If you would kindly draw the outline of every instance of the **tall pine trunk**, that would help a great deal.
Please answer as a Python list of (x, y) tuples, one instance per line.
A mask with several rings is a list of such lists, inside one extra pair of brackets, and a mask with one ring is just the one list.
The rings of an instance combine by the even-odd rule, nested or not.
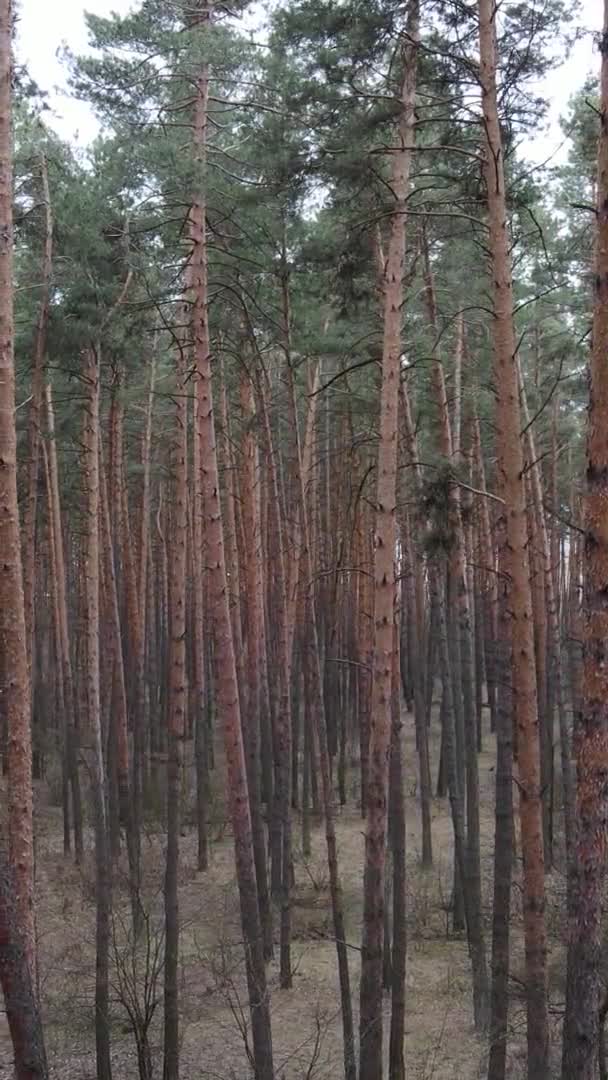
[(42, 405), (43, 401), (44, 366), (48, 320), (53, 247), (53, 221), (50, 198), (46, 156), (42, 153), (40, 161), (40, 183), (42, 202), (45, 209), (45, 225), (39, 306), (35, 332), (30, 405), (28, 419), (28, 431), (27, 484), (23, 517), (23, 575), (28, 661), (32, 671), (34, 631), (35, 620), (34, 605), (36, 578), (36, 529)]
[(511, 652), (514, 717), (518, 751), (521, 835), (524, 870), (524, 918), (527, 1008), (528, 1070), (529, 1080), (549, 1080), (549, 1033), (547, 999), (545, 893), (538, 713), (527, 539), (523, 450), (521, 432), (513, 307), (512, 271), (507, 218), (503, 152), (497, 93), (496, 10), (494, 0), (479, 0), (480, 73), (485, 141), (484, 175), (486, 188), (494, 307), (494, 380), (497, 399), (496, 422), (497, 484), (506, 516), (506, 542), (500, 550), (500, 569), (509, 581), (508, 602), (511, 624)]
[(0, 0), (0, 216), (3, 224), (0, 233), (0, 550), (3, 556), (0, 577), (0, 690), (8, 731), (8, 807), (9, 863), (0, 867), (0, 975), (14, 1051), (17, 1080), (32, 1080), (47, 1076), (42, 1033), (37, 1006), (35, 948), (32, 765), (30, 721), (30, 696), (17, 493), (15, 406), (13, 282), (12, 89), (12, 42), (13, 14), (11, 0)]
[[(241, 725), (239, 691), (230, 613), (219, 483), (213, 397), (208, 305), (206, 207), (203, 190), (195, 190), (190, 213), (190, 239), (192, 246), (190, 263), (191, 327), (201, 451), (202, 489), (204, 512), (204, 537), (208, 570), (210, 613), (214, 637), (216, 703), (223, 725), (230, 813), (234, 832), (236, 865), (245, 953), (256, 1080), (273, 1080), (274, 1074), (269, 996), (266, 979), (262, 931), (259, 912), (246, 767)], [(200, 169), (205, 163), (208, 115), (209, 69), (204, 64), (196, 78), (194, 86), (193, 156)], [(198, 11), (195, 20), (203, 34), (207, 17)]]
[(71, 789), (75, 860), (79, 865), (83, 858), (83, 837), (82, 802), (78, 761), (78, 733), (76, 725), (76, 714), (75, 689), (71, 658), (66, 577), (66, 566), (63, 536), (54, 411), (51, 386), (48, 382), (45, 389), (46, 416), (48, 437), (49, 514), (53, 519), (53, 531), (55, 558), (53, 566), (57, 595), (59, 626), (60, 663), (62, 667), (65, 715), (64, 722), (66, 745), (65, 749)]
[(383, 277), (383, 341), (380, 428), (377, 474), (374, 569), (374, 636), (364, 881), (364, 899), (360, 999), (360, 1080), (378, 1080), (383, 1072), (382, 968), (383, 948), (384, 870), (386, 846), (388, 771), (392, 717), (391, 709), (396, 587), (396, 526), (398, 431), (398, 409), (402, 339), (402, 314), (406, 227), (405, 213), (415, 129), (416, 68), (419, 25), (419, 0), (410, 0), (407, 22), (407, 40), (402, 47), (400, 61), (403, 66), (399, 121), (396, 136), (397, 147), (391, 154), (391, 189), (395, 200)]
[(575, 711), (574, 748), (577, 768), (576, 831), (573, 865), (573, 908), (571, 912), (563, 1051), (562, 1080), (597, 1080), (598, 1066), (600, 994), (602, 990), (602, 905), (606, 874), (606, 847), (608, 839), (608, 789), (606, 783), (606, 763), (608, 759), (608, 590), (608, 517), (605, 510), (608, 491), (608, 446), (606, 438), (608, 416), (608, 0), (605, 0), (601, 53), (600, 133), (598, 146), (594, 297), (587, 445), (586, 489), (584, 494), (583, 629), (583, 665), (580, 705)]
[(167, 846), (165, 880), (164, 1053), (163, 1080), (179, 1080), (179, 998), (178, 994), (179, 924), (178, 883), (182, 759), (187, 703), (186, 676), (186, 599), (187, 521), (187, 387), (184, 358), (178, 348), (175, 429), (172, 457), (171, 547), (169, 593), (168, 721), (167, 794)]
[(86, 622), (86, 679), (87, 729), (82, 747), (90, 780), (95, 838), (96, 930), (95, 1029), (96, 1040), (97, 1080), (111, 1080), (109, 1001), (109, 962), (111, 895), (110, 865), (106, 816), (105, 772), (101, 724), (100, 667), (100, 459), (99, 450), (100, 360), (98, 352), (92, 346), (85, 350), (83, 377), (86, 389), (82, 443), (84, 454), (83, 464), (86, 514), (84, 560), (84, 583)]

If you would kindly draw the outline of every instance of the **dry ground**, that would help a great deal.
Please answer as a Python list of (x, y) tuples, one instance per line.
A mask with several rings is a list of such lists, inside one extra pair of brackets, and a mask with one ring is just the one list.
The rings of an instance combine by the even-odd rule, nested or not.
[[(484, 1043), (473, 1032), (469, 964), (464, 938), (450, 933), (448, 908), (451, 888), (451, 827), (447, 800), (435, 800), (433, 807), (434, 868), (422, 873), (419, 864), (420, 827), (412, 717), (406, 716), (404, 734), (406, 772), (409, 939), (407, 969), (406, 1061), (410, 1080), (470, 1080), (485, 1075)], [(181, 1002), (183, 1080), (246, 1080), (249, 1074), (241, 1027), (246, 1015), (231, 834), (221, 823), (215, 827), (210, 871), (197, 874), (195, 836), (188, 825), (182, 837), (180, 907), (182, 923)], [(52, 1077), (94, 1079), (92, 995), (94, 924), (92, 864), (79, 871), (62, 856), (60, 815), (45, 786), (38, 793), (38, 923), (41, 988)], [(313, 856), (305, 862), (301, 854), (297, 818), (294, 824), (296, 889), (294, 895), (293, 990), (279, 990), (276, 963), (271, 966), (273, 1034), (277, 1077), (286, 1080), (327, 1080), (340, 1077), (342, 1057), (338, 987), (325, 864), (325, 843), (322, 825), (313, 830)], [(357, 770), (353, 767), (348, 808), (337, 811), (337, 830), (355, 1005), (357, 1009), (362, 891), (363, 823), (357, 808)], [(488, 734), (480, 761), (482, 812), (482, 859), (487, 936), (489, 952), (493, 831), (494, 739)], [(519, 1076), (524, 1044), (524, 1017), (520, 988), (521, 964), (520, 891), (516, 880), (514, 891), (515, 952), (509, 1077)], [(561, 991), (563, 877), (555, 871), (548, 885), (551, 941), (551, 992), (557, 1032)], [(150, 824), (144, 844), (147, 904), (153, 933), (162, 923), (161, 887), (164, 856), (161, 831)], [(134, 1043), (124, 1008), (116, 1000), (113, 1007), (114, 1080), (137, 1080)], [(130, 964), (132, 957), (123, 932), (129, 922), (124, 883), (118, 882), (115, 936), (120, 956)], [(156, 1076), (162, 1076), (162, 978), (158, 986), (159, 1002), (152, 1032)], [(11, 1076), (9, 1035), (0, 1030), (0, 1079)], [(433, 761), (438, 761), (438, 745), (433, 739)], [(216, 771), (216, 783), (221, 783), (221, 762)]]

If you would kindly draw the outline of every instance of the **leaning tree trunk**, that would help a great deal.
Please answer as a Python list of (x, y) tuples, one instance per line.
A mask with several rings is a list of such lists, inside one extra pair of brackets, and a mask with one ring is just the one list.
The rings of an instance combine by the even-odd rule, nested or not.
[(48, 437), (49, 498), (49, 514), (53, 519), (54, 548), (56, 557), (53, 568), (57, 595), (59, 623), (60, 661), (63, 675), (64, 702), (66, 713), (64, 720), (66, 744), (65, 751), (71, 787), (75, 858), (77, 864), (81, 864), (83, 857), (83, 836), (82, 803), (78, 761), (75, 694), (70, 646), (65, 555), (63, 539), (58, 460), (51, 384), (47, 383), (45, 390), (46, 416)]
[(518, 752), (521, 834), (524, 869), (524, 920), (527, 1009), (528, 1073), (530, 1080), (549, 1080), (549, 1033), (547, 999), (545, 893), (538, 713), (527, 542), (523, 452), (519, 404), (511, 261), (507, 215), (502, 140), (498, 107), (497, 86), (496, 9), (494, 0), (479, 0), (480, 73), (485, 140), (484, 178), (486, 186), (494, 307), (494, 366), (497, 401), (496, 424), (497, 482), (506, 517), (506, 543), (500, 551), (501, 570), (509, 582), (508, 606), (511, 622), (513, 706)]
[(608, 788), (606, 782), (606, 763), (608, 759), (608, 589), (608, 517), (605, 510), (608, 493), (608, 445), (605, 437), (608, 423), (608, 0), (605, 0), (601, 56), (600, 132), (598, 154), (594, 303), (587, 440), (586, 489), (584, 499), (585, 541), (583, 571), (584, 590), (583, 611), (583, 669), (580, 706), (575, 712), (574, 747), (577, 767), (576, 820), (577, 827), (573, 864), (573, 906), (570, 928), (562, 1080), (597, 1080), (598, 1066), (600, 992), (602, 985), (602, 901), (606, 876), (606, 848), (608, 840)]
[(122, 650), (119, 601), (114, 551), (112, 543), (106, 474), (103, 464), (100, 460), (101, 527), (102, 549), (107, 601), (108, 645), (107, 652), (109, 672), (113, 672), (114, 688), (112, 695), (110, 728), (108, 737), (113, 744), (112, 751), (116, 765), (118, 793), (119, 822), (125, 825), (129, 872), (129, 885), (133, 930), (136, 939), (139, 935), (143, 914), (141, 903), (135, 834), (135, 825), (129, 778), (128, 714), (125, 675)]
[[(0, 690), (8, 731), (8, 809), (9, 865), (1, 868), (0, 911), (0, 979), (4, 994), (19, 1080), (46, 1076), (43, 1039), (36, 1004), (32, 768), (30, 720), (30, 696), (17, 493), (14, 361), (12, 171), (12, 42), (13, 14), (11, 0), (0, 0), (0, 217), (3, 223), (0, 232), (0, 550), (3, 556), (0, 577)], [(14, 1010), (22, 992), (31, 1007)]]
[(391, 154), (391, 186), (395, 201), (383, 278), (384, 325), (380, 414), (380, 435), (377, 472), (376, 541), (374, 560), (374, 637), (364, 882), (364, 902), (360, 993), (360, 1080), (377, 1080), (382, 1074), (383, 1037), (382, 1000), (383, 918), (388, 772), (392, 718), (391, 708), (396, 586), (396, 535), (398, 399), (400, 375), (402, 306), (405, 253), (405, 211), (415, 130), (416, 61), (419, 26), (419, 0), (410, 0), (407, 22), (407, 41), (402, 51), (403, 76), (397, 137), (398, 147)]

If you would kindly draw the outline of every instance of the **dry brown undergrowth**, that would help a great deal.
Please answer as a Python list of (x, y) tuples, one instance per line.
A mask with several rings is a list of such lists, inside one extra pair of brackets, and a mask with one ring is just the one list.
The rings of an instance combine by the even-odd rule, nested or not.
[[(449, 933), (452, 837), (447, 800), (433, 802), (434, 869), (424, 873), (419, 867), (419, 821), (413, 724), (408, 716), (404, 735), (406, 772), (409, 930), (407, 981), (406, 1060), (410, 1080), (472, 1080), (485, 1075), (485, 1048), (473, 1031), (468, 957), (464, 940)], [(182, 838), (180, 905), (182, 925), (181, 998), (183, 1080), (243, 1080), (249, 1076), (242, 1029), (247, 1024), (231, 836), (218, 814), (210, 871), (197, 875), (195, 838), (189, 826)], [(63, 858), (59, 810), (49, 805), (47, 786), (38, 791), (38, 925), (41, 983), (52, 1077), (94, 1078), (92, 993), (94, 922), (91, 866), (80, 872)], [(294, 832), (296, 843), (293, 937), (294, 986), (290, 992), (278, 989), (276, 962), (271, 969), (273, 1032), (277, 1076), (286, 1080), (327, 1080), (341, 1076), (341, 1046), (338, 986), (329, 902), (323, 828), (314, 827), (312, 856), (305, 861), (300, 853), (297, 820)], [(352, 802), (336, 820), (354, 987), (358, 980), (362, 884), (363, 822)], [(489, 735), (480, 762), (482, 805), (482, 858), (487, 935), (489, 949), (493, 829), (494, 745)], [(551, 988), (557, 1027), (563, 991), (563, 879), (556, 871), (549, 880), (548, 905), (552, 947), (550, 962)], [(515, 948), (510, 1077), (520, 1075), (525, 1037), (525, 1020), (521, 990), (520, 892), (514, 887)], [(147, 900), (152, 928), (162, 927), (162, 876), (164, 857), (161, 831), (149, 829), (143, 846)], [(134, 1042), (124, 1009), (116, 1001), (113, 1014), (114, 1080), (137, 1080), (137, 1067)], [(162, 1075), (161, 1023), (163, 982), (160, 978), (160, 1000), (150, 1032), (156, 1076)], [(125, 883), (117, 882), (116, 936), (123, 949), (127, 914)], [(10, 1043), (3, 1027), (0, 1040), (0, 1079), (11, 1077)], [(438, 759), (438, 746), (433, 744), (433, 761)], [(349, 790), (357, 788), (355, 770)]]

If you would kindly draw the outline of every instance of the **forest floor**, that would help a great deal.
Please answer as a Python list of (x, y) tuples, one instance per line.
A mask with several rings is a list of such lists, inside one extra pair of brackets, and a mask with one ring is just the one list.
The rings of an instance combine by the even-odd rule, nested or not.
[[(404, 759), (406, 771), (408, 944), (406, 1026), (406, 1064), (408, 1080), (473, 1080), (486, 1074), (486, 1044), (473, 1031), (470, 968), (464, 935), (451, 933), (452, 832), (448, 799), (433, 800), (434, 866), (426, 872), (420, 869), (420, 820), (413, 718), (404, 717)], [(232, 841), (229, 826), (214, 824), (210, 869), (204, 875), (196, 871), (196, 840), (193, 828), (186, 826), (181, 842), (180, 912), (182, 928), (181, 992), (182, 1080), (246, 1080), (249, 1075), (242, 1031), (247, 1018)], [(38, 837), (37, 858), (39, 973), (52, 1077), (94, 1080), (93, 980), (94, 976), (94, 891), (92, 858), (81, 871), (63, 856), (60, 811), (52, 806), (47, 783), (37, 793)], [(278, 987), (278, 957), (270, 968), (274, 1049), (277, 1080), (328, 1080), (342, 1075), (341, 1023), (335, 947), (332, 937), (323, 823), (314, 827), (312, 857), (302, 858), (297, 814), (294, 827), (296, 885), (293, 897), (293, 988), (287, 992)], [(337, 810), (337, 831), (355, 1009), (357, 1013), (361, 933), (364, 827), (358, 808), (358, 771), (353, 766), (348, 806)], [(116, 885), (114, 938), (125, 997), (135, 969), (141, 998), (146, 962), (162, 939), (163, 838), (151, 825), (144, 841), (145, 888), (150, 917), (149, 950), (140, 948), (135, 968), (125, 932), (129, 919), (125, 882)], [(490, 956), (495, 740), (488, 734), (479, 760), (482, 816), (482, 871), (488, 964)], [(522, 993), (520, 867), (518, 862), (513, 892), (514, 954), (508, 1077), (519, 1077), (525, 1050), (525, 1016)], [(548, 924), (550, 939), (550, 991), (557, 1053), (560, 1004), (563, 999), (563, 874), (555, 870), (548, 880)], [(113, 1031), (114, 1080), (137, 1080), (135, 1044), (114, 976)], [(155, 1076), (162, 1076), (162, 974), (153, 989), (159, 999), (151, 1030)], [(0, 1029), (0, 1079), (11, 1077), (10, 1043), (4, 1020)], [(435, 774), (439, 748), (435, 735), (431, 743)], [(220, 785), (222, 768), (219, 760), (214, 783)], [(386, 1032), (391, 1000), (386, 997)]]

